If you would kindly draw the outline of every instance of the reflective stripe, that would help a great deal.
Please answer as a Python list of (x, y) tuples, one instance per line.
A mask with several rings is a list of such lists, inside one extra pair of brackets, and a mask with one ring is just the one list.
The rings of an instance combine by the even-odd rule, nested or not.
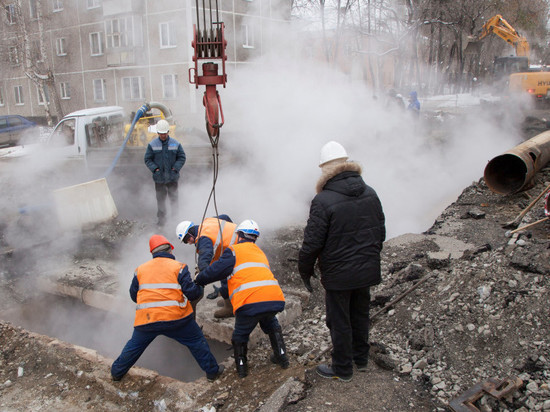
[(233, 291), (233, 292), (229, 298), (230, 300), (237, 293), (244, 290), (255, 287), (268, 286), (277, 286), (279, 285), (277, 280), (264, 280), (262, 281), (257, 281), (246, 283), (241, 285)]
[(234, 274), (241, 270), (253, 267), (260, 267), (270, 269), (268, 265), (261, 263), (251, 262), (247, 262), (235, 267), (234, 268), (232, 274)]
[[(254, 267), (259, 267), (266, 268), (270, 271), (270, 267), (268, 265), (261, 263), (252, 262), (248, 262), (240, 265), (234, 268), (231, 274), (227, 279), (228, 280), (232, 278), (238, 271), (249, 268)], [(234, 250), (233, 253), (235, 255)]]
[(156, 283), (152, 284), (147, 284), (139, 285), (139, 290), (146, 289), (177, 289), (181, 290), (181, 285), (180, 285), (176, 283)]
[(236, 240), (237, 234), (236, 229), (233, 233), (232, 237), (231, 238), (228, 246), (230, 246), (234, 244)]
[(151, 308), (160, 307), (173, 306), (186, 307), (188, 299), (186, 298), (185, 297), (184, 302), (174, 301), (173, 300), (167, 301), (163, 301), (144, 303), (136, 305), (136, 310)]
[(218, 248), (222, 242), (223, 236), (223, 232), (226, 221), (225, 220), (221, 220), (218, 233), (215, 244), (214, 243), (213, 249), (214, 255), (215, 255)]

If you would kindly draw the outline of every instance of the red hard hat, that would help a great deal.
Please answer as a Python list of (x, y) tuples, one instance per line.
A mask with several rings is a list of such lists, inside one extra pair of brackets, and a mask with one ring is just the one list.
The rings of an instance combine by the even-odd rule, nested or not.
[(149, 241), (150, 251), (151, 252), (160, 245), (169, 244), (172, 250), (175, 247), (162, 235), (152, 235)]

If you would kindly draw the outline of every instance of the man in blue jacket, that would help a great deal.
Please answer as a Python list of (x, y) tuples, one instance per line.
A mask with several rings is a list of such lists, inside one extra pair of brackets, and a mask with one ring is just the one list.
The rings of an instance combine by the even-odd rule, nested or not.
[(321, 282), (326, 292), (326, 322), (330, 332), (332, 344), (332, 365), (322, 364), (317, 367), (317, 372), (321, 377), (351, 381), (354, 362), (360, 372), (366, 371), (369, 351), (369, 321), (370, 287), (381, 282), (380, 254), (385, 238), (385, 219), (381, 203), (374, 189), (367, 185), (361, 177), (362, 168), (357, 162), (349, 161), (344, 147), (333, 140), (322, 147), (320, 165), (322, 174), (317, 183), (317, 194), (311, 202), (310, 212), (298, 261), (299, 272), (307, 289), (313, 291), (310, 280), (314, 273), (314, 265), (318, 261), (321, 274)]
[(166, 197), (168, 196), (170, 200), (172, 214), (178, 210), (178, 187), (179, 173), (186, 160), (186, 156), (182, 146), (178, 141), (169, 136), (169, 124), (166, 120), (162, 119), (157, 122), (156, 126), (158, 138), (154, 139), (148, 144), (144, 159), (146, 165), (152, 173), (156, 191), (158, 226), (162, 227), (166, 222)]

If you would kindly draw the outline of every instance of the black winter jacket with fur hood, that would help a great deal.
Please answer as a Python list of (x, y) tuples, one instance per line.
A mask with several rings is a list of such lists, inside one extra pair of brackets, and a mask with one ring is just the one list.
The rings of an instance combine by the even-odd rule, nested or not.
[(304, 240), (299, 255), (299, 271), (303, 278), (313, 275), (315, 262), (318, 258), (321, 274), (321, 282), (326, 290), (349, 290), (378, 284), (381, 280), (380, 255), (385, 237), (385, 218), (380, 201), (375, 191), (363, 181), (361, 175), (362, 169), (357, 163), (349, 161), (339, 165), (327, 174), (323, 174), (317, 184), (317, 194), (312, 201), (307, 225), (304, 231)]

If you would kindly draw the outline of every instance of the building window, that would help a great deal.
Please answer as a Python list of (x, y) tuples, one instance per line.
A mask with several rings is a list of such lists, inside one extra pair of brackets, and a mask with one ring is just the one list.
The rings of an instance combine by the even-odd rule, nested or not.
[(4, 88), (0, 87), (0, 106), (4, 106), (5, 105), (3, 93), (3, 89)]
[(118, 19), (113, 19), (106, 22), (106, 31), (105, 29), (106, 37), (106, 44), (107, 48), (112, 48), (127, 47), (129, 43), (128, 35), (126, 27), (126, 19), (122, 18)]
[(176, 42), (176, 33), (175, 26), (174, 22), (168, 22), (164, 23), (159, 23), (160, 48), (165, 48), (176, 47), (177, 43)]
[(168, 99), (173, 99), (177, 97), (177, 90), (178, 82), (177, 75), (173, 74), (169, 74), (167, 75), (163, 75), (162, 78), (163, 94), (163, 98)]
[(86, 0), (87, 9), (92, 9), (97, 8), (101, 6), (101, 0)]
[(101, 33), (97, 32), (93, 32), (95, 33), (90, 33), (90, 41), (91, 55), (94, 56), (98, 56), (103, 54), (103, 45), (101, 39)]
[(58, 56), (66, 56), (66, 42), (65, 38), (57, 38), (56, 41), (56, 52)]
[[(37, 85), (38, 104), (40, 105), (44, 105), (44, 100), (41, 93), (40, 92), (40, 87), (38, 86)], [(50, 104), (50, 100), (49, 91), (47, 87), (45, 85), (43, 89), (44, 90), (44, 94), (48, 105)]]
[(20, 63), (19, 56), (19, 50), (17, 46), (10, 46), (8, 50), (8, 54), (9, 62), (13, 65), (17, 65)]
[(247, 24), (243, 24), (241, 27), (242, 37), (242, 42), (243, 48), (254, 48), (254, 40), (253, 27)]
[(38, 19), (39, 15), (37, 5), (37, 0), (29, 0), (29, 4), (30, 16), (31, 19)]
[(53, 12), (57, 12), (62, 11), (64, 7), (63, 4), (63, 0), (53, 0)]
[(23, 86), (19, 85), (20, 86), (14, 86), (14, 90), (15, 102), (16, 105), (24, 105), (23, 90)]
[(143, 89), (143, 77), (128, 77), (122, 78), (123, 98), (126, 100), (141, 100), (144, 98)]
[(64, 99), (70, 99), (70, 83), (68, 82), (63, 82), (61, 83), (60, 84), (61, 98)]
[(6, 14), (6, 16), (8, 24), (15, 24), (17, 21), (17, 9), (15, 3), (13, 3), (5, 6)]
[(106, 100), (105, 97), (105, 80), (103, 79), (94, 79), (93, 81), (93, 85), (94, 101), (97, 102), (103, 102)]
[(138, 16), (128, 16), (130, 17), (113, 19), (105, 21), (105, 26), (106, 48), (124, 48), (129, 47), (142, 46), (142, 27), (141, 18)]

